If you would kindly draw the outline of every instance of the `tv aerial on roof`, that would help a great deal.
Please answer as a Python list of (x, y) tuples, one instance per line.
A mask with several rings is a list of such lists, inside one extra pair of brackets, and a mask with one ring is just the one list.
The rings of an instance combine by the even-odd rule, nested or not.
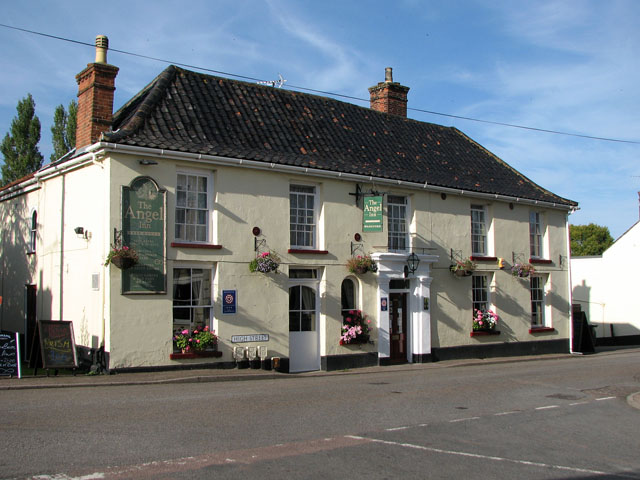
[(261, 81), (257, 82), (258, 84), (267, 85), (277, 88), (281, 88), (287, 81), (279, 72), (278, 76), (278, 80), (265, 81)]

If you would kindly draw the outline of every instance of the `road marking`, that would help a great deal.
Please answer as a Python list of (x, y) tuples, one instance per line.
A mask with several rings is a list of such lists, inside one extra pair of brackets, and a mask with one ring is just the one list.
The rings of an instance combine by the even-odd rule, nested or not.
[(96, 472), (91, 474), (77, 477), (71, 477), (64, 474), (51, 476), (49, 475), (38, 475), (30, 478), (34, 480), (91, 480), (104, 479), (104, 473), (100, 472)]
[(571, 406), (582, 405), (590, 403), (586, 401), (582, 401), (580, 402), (576, 402), (569, 404)]
[(366, 440), (360, 440), (339, 436), (331, 439), (327, 438), (273, 445), (253, 448), (211, 453), (195, 456), (148, 462), (138, 464), (106, 467), (105, 471), (89, 473), (90, 471), (61, 473), (28, 477), (34, 480), (79, 480), (137, 478), (156, 478), (160, 476), (164, 478), (169, 474), (176, 472), (185, 473), (201, 471), (207, 467), (225, 465), (247, 465), (284, 458), (313, 454), (370, 443)]
[(466, 421), (475, 420), (479, 419), (481, 418), (476, 416), (474, 417), (470, 417), (458, 419), (450, 420), (449, 423), (454, 423)]
[(411, 428), (408, 426), (400, 426), (402, 427), (397, 427), (384, 429), (387, 431), (394, 431), (405, 430)]
[(502, 412), (493, 414), (495, 416), (499, 416), (508, 415), (520, 413), (522, 412), (518, 411), (504, 411), (506, 412)]
[(355, 440), (363, 440), (387, 445), (426, 451), (437, 453), (495, 461), (513, 463), (522, 465), (561, 470), (598, 475), (607, 475), (607, 472), (560, 465), (547, 464), (539, 462), (534, 462), (525, 460), (513, 459), (502, 457), (492, 456), (458, 451), (448, 450), (407, 443), (403, 443), (371, 438), (356, 436), (346, 436)]
[(550, 409), (559, 408), (559, 406), (557, 405), (551, 405), (547, 406), (539, 407), (535, 408), (535, 410), (541, 410)]
[(597, 401), (601, 401), (614, 399), (617, 397), (613, 396), (608, 396), (610, 397), (603, 397), (594, 399)]

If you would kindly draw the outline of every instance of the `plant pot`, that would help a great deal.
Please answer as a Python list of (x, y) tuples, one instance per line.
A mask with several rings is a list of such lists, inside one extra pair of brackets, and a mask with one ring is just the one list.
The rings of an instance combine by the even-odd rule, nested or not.
[(368, 267), (355, 267), (354, 269), (354, 273), (359, 274), (364, 274), (368, 272)]
[(464, 277), (469, 276), (473, 273), (469, 270), (459, 269), (455, 269), (457, 270), (454, 270), (454, 275), (460, 277)]
[(117, 257), (112, 257), (110, 262), (118, 268), (122, 269), (126, 269), (130, 268), (136, 264), (136, 262), (133, 258), (116, 256)]

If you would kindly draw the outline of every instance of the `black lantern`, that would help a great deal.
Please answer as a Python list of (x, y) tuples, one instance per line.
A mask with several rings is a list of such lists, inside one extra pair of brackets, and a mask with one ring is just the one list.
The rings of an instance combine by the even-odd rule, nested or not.
[(412, 274), (416, 271), (420, 262), (420, 260), (418, 256), (415, 252), (412, 252), (407, 258), (407, 265), (408, 271)]

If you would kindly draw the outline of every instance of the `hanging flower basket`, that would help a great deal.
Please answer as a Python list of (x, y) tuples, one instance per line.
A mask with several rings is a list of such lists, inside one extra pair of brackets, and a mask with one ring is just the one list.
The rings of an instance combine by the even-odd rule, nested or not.
[(456, 261), (456, 263), (450, 266), (450, 270), (454, 275), (459, 277), (470, 276), (476, 268), (476, 264), (469, 259), (467, 259), (463, 261)]
[(116, 237), (114, 244), (111, 245), (111, 249), (106, 258), (104, 265), (107, 266), (112, 263), (118, 268), (122, 269), (126, 269), (131, 267), (137, 263), (139, 258), (137, 253), (134, 249), (122, 244), (121, 234)]
[(279, 257), (275, 254), (270, 252), (265, 252), (258, 255), (255, 259), (250, 262), (249, 267), (250, 271), (253, 272), (267, 273), (272, 272), (278, 273), (280, 261)]
[(347, 268), (351, 273), (358, 274), (364, 274), (370, 271), (373, 272), (377, 272), (377, 266), (376, 264), (369, 255), (362, 256), (358, 255), (349, 259), (347, 262)]
[(521, 264), (522, 263), (517, 263), (512, 266), (511, 272), (514, 277), (524, 278), (528, 277), (535, 272), (535, 268), (531, 264), (527, 263)]
[(133, 267), (137, 262), (137, 260), (131, 257), (115, 256), (111, 258), (110, 263), (120, 269), (127, 269)]

